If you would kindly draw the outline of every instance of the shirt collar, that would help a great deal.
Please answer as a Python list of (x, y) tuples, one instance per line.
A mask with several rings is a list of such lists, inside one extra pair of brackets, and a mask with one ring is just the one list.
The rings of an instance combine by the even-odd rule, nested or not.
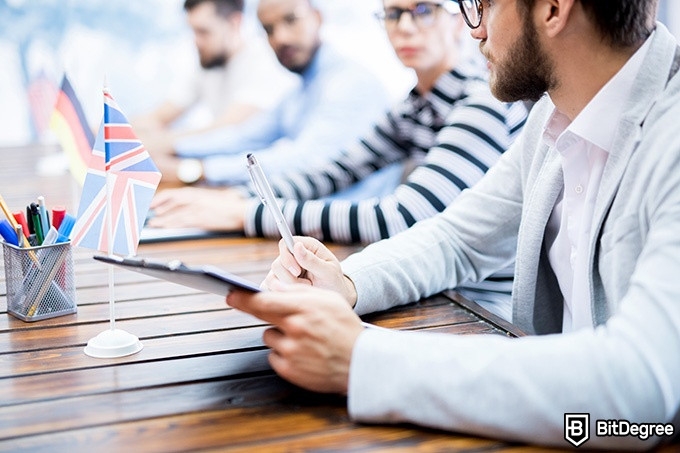
[(478, 79), (481, 83), (484, 79), (480, 76), (469, 74), (459, 70), (454, 69), (443, 74), (438, 78), (431, 90), (423, 95), (419, 94), (414, 87), (411, 91), (410, 96), (412, 100), (416, 105), (420, 103), (427, 103), (431, 105), (432, 109), (437, 116), (442, 119), (448, 116), (454, 103), (467, 95), (466, 83), (472, 79)]
[(302, 78), (304, 86), (310, 83), (315, 79), (318, 74), (332, 57), (330, 55), (326, 45), (321, 44), (315, 53), (310, 62), (303, 72), (300, 75)]
[(617, 125), (623, 113), (634, 82), (651, 43), (653, 32), (644, 43), (623, 66), (600, 90), (571, 123), (567, 116), (560, 112), (555, 107), (546, 125), (543, 136), (545, 141), (553, 147), (565, 131), (572, 133), (609, 153), (617, 133)]

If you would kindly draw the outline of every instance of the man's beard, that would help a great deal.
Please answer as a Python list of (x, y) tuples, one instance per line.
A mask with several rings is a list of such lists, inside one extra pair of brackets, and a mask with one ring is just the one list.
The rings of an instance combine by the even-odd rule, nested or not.
[(543, 94), (557, 85), (553, 75), (553, 67), (552, 62), (540, 46), (536, 29), (528, 16), (524, 24), (522, 35), (515, 44), (510, 54), (511, 58), (501, 64), (494, 64), (495, 75), (491, 77), (490, 84), (493, 95), (500, 100), (506, 102), (512, 102), (520, 100), (527, 100), (536, 101), (541, 98)]
[(298, 63), (286, 61), (282, 56), (285, 52), (288, 45), (281, 48), (276, 52), (279, 63), (289, 71), (293, 73), (301, 75), (308, 69), (317, 53), (319, 49), (320, 45), (320, 41), (315, 43), (315, 44), (308, 56), (308, 59), (303, 62)]
[(213, 57), (209, 59), (200, 56), (200, 64), (204, 69), (208, 69), (225, 66), (228, 60), (227, 56), (225, 54), (221, 54)]

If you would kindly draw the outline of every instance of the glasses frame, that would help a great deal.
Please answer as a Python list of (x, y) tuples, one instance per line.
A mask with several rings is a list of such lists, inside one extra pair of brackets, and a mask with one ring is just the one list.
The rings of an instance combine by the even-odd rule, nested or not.
[(414, 12), (417, 7), (422, 4), (433, 6), (434, 8), (433, 17), (436, 12), (440, 8), (450, 13), (456, 13), (451, 11), (450, 2), (448, 1), (441, 3), (433, 1), (418, 1), (413, 8), (407, 9), (395, 8), (401, 12), (397, 20), (388, 24), (385, 12), (384, 10), (375, 13), (375, 17), (387, 28), (391, 26), (397, 27), (400, 22), (404, 13), (409, 13), (413, 22), (419, 29), (423, 28), (427, 28), (433, 25), (434, 22), (431, 24), (420, 25), (420, 19), (416, 19)]
[[(467, 25), (472, 29), (476, 29), (481, 25), (483, 13), (483, 8), (481, 0), (457, 0), (461, 13)], [(478, 20), (476, 23), (472, 22), (467, 12), (469, 10), (462, 5), (466, 1), (471, 2), (476, 7), (478, 14)]]

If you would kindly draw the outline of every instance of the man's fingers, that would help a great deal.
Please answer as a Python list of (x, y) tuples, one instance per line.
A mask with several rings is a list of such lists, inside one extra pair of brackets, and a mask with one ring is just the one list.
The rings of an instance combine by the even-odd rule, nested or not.
[(150, 205), (150, 208), (155, 210), (160, 208), (167, 203), (172, 200), (172, 190), (165, 190), (157, 193), (153, 198)]
[(303, 244), (297, 241), (294, 246), (294, 253), (295, 259), (301, 267), (314, 273), (321, 272), (327, 261), (322, 257), (317, 255), (314, 251), (309, 249)]
[(323, 243), (316, 239), (311, 237), (301, 236), (294, 236), (295, 243), (302, 243), (306, 249), (316, 256), (322, 260), (326, 261), (335, 259), (335, 256), (328, 249)]
[(279, 255), (272, 263), (270, 271), (276, 279), (280, 280), (281, 282), (290, 284), (295, 283), (297, 279), (296, 274), (292, 272), (292, 270), (287, 268), (283, 258)]
[(268, 323), (277, 325), (286, 317), (300, 312), (299, 300), (292, 292), (291, 294), (279, 292), (260, 292), (255, 294), (243, 291), (234, 290), (228, 294), (226, 300), (228, 305), (232, 307), (250, 314)]
[(194, 226), (195, 224), (195, 218), (192, 214), (193, 210), (180, 206), (171, 211), (164, 213), (160, 212), (156, 215), (148, 220), (147, 224), (152, 227), (159, 228), (180, 228)]
[(263, 341), (266, 346), (275, 351), (280, 351), (278, 346), (281, 340), (284, 336), (282, 332), (276, 327), (272, 327), (265, 330), (263, 334)]
[[(298, 277), (302, 272), (302, 268), (295, 258), (290, 252), (287, 248), (285, 242), (282, 238), (278, 243), (279, 249), (279, 256), (277, 259), (279, 265), (281, 269), (291, 274), (292, 277)], [(284, 281), (288, 281), (288, 279), (284, 278)], [(279, 275), (277, 272), (277, 276)]]

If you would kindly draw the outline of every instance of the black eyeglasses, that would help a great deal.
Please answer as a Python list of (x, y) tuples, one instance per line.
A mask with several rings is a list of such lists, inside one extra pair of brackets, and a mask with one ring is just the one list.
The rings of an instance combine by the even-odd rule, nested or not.
[(478, 28), (481, 24), (483, 9), (481, 0), (457, 0), (462, 14), (467, 25), (472, 29)]
[(442, 8), (451, 13), (449, 1), (445, 3), (425, 2), (419, 2), (412, 7), (407, 9), (396, 7), (389, 7), (380, 12), (376, 13), (377, 18), (384, 23), (385, 27), (391, 29), (397, 26), (401, 19), (403, 13), (409, 13), (415, 25), (419, 28), (431, 27), (434, 23), (437, 9)]

